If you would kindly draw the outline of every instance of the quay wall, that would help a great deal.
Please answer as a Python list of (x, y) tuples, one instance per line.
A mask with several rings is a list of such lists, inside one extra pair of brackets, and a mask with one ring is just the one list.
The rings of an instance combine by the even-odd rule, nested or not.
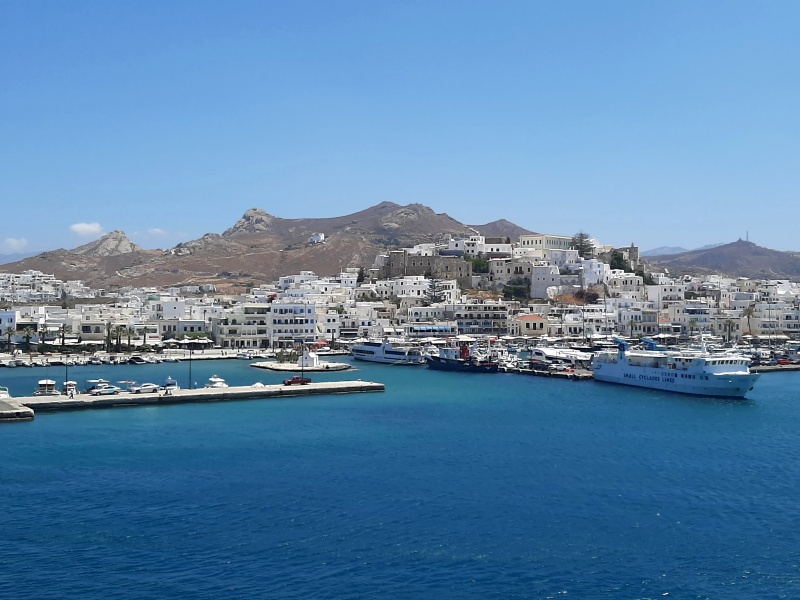
[(136, 406), (146, 406), (204, 402), (218, 402), (263, 399), (278, 399), (302, 396), (358, 393), (386, 391), (383, 383), (360, 381), (342, 381), (313, 383), (302, 385), (233, 386), (226, 388), (206, 388), (176, 391), (171, 394), (133, 394), (125, 393), (102, 396), (94, 396), (86, 394), (77, 394), (72, 398), (65, 396), (37, 397), (18, 397), (13, 399), (15, 403), (33, 411), (57, 411)]

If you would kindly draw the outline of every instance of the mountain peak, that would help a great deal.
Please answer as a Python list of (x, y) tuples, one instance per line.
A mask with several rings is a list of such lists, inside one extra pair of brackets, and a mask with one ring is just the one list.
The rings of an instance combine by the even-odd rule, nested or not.
[(259, 208), (253, 208), (246, 211), (242, 217), (230, 228), (225, 231), (222, 235), (225, 237), (239, 233), (261, 233), (269, 231), (275, 219), (272, 215)]
[(115, 230), (94, 241), (76, 248), (71, 252), (86, 256), (101, 257), (115, 256), (140, 251), (141, 247), (131, 242), (124, 232), (120, 230)]
[(470, 225), (471, 228), (477, 231), (482, 235), (486, 237), (508, 237), (514, 240), (518, 239), (520, 235), (525, 235), (533, 233), (505, 219), (499, 219), (483, 225)]

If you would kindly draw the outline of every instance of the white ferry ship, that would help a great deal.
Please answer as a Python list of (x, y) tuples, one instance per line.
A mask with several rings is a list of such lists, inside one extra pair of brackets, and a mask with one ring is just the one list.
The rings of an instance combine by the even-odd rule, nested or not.
[(368, 341), (358, 344), (354, 344), (351, 348), (351, 353), (354, 359), (379, 363), (401, 365), (422, 365), (427, 363), (419, 347), (406, 345), (394, 345), (388, 341), (376, 341)]
[(601, 381), (695, 395), (742, 398), (751, 390), (760, 375), (749, 371), (749, 358), (741, 355), (729, 354), (710, 354), (705, 351), (669, 351), (644, 337), (645, 350), (630, 350), (627, 341), (614, 339), (620, 349), (597, 352), (592, 361), (594, 379)]

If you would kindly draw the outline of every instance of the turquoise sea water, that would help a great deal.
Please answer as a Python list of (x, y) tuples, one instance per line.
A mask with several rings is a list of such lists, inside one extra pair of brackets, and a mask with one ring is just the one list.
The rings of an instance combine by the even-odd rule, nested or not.
[[(359, 364), (359, 371), (319, 375), (315, 380), (359, 378), (387, 383), (386, 393), (42, 414), (30, 423), (0, 426), (0, 524), (0, 598), (692, 598), (800, 598), (800, 534), (796, 507), (800, 492), (800, 414), (799, 373), (764, 374), (746, 401), (712, 400), (588, 382), (581, 383), (508, 375), (449, 374), (420, 368)], [(188, 364), (70, 368), (70, 377), (161, 381), (169, 375), (188, 385)], [(215, 372), (234, 384), (275, 383), (284, 376), (251, 368), (244, 360), (194, 362), (192, 379), (201, 384)], [(16, 395), (29, 394), (41, 377), (63, 380), (63, 369), (0, 369), (0, 382)]]

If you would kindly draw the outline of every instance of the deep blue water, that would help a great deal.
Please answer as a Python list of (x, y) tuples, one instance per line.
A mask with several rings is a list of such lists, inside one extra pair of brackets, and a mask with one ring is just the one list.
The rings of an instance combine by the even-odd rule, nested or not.
[[(315, 376), (315, 380), (360, 378), (387, 383), (386, 393), (41, 414), (31, 423), (0, 426), (0, 574), (0, 598), (614, 598), (800, 598), (800, 478), (798, 373), (764, 374), (747, 401), (720, 401), (613, 386), (506, 375), (447, 374), (422, 368), (363, 365), (355, 372)], [(80, 382), (97, 377), (162, 381), (169, 374), (188, 385), (187, 363), (151, 366), (75, 367), (69, 375)], [(245, 361), (194, 362), (192, 379), (201, 384), (215, 372), (234, 384), (275, 383), (284, 376), (251, 368)], [(0, 381), (16, 395), (29, 394), (41, 377), (63, 380), (62, 369), (0, 369)]]

